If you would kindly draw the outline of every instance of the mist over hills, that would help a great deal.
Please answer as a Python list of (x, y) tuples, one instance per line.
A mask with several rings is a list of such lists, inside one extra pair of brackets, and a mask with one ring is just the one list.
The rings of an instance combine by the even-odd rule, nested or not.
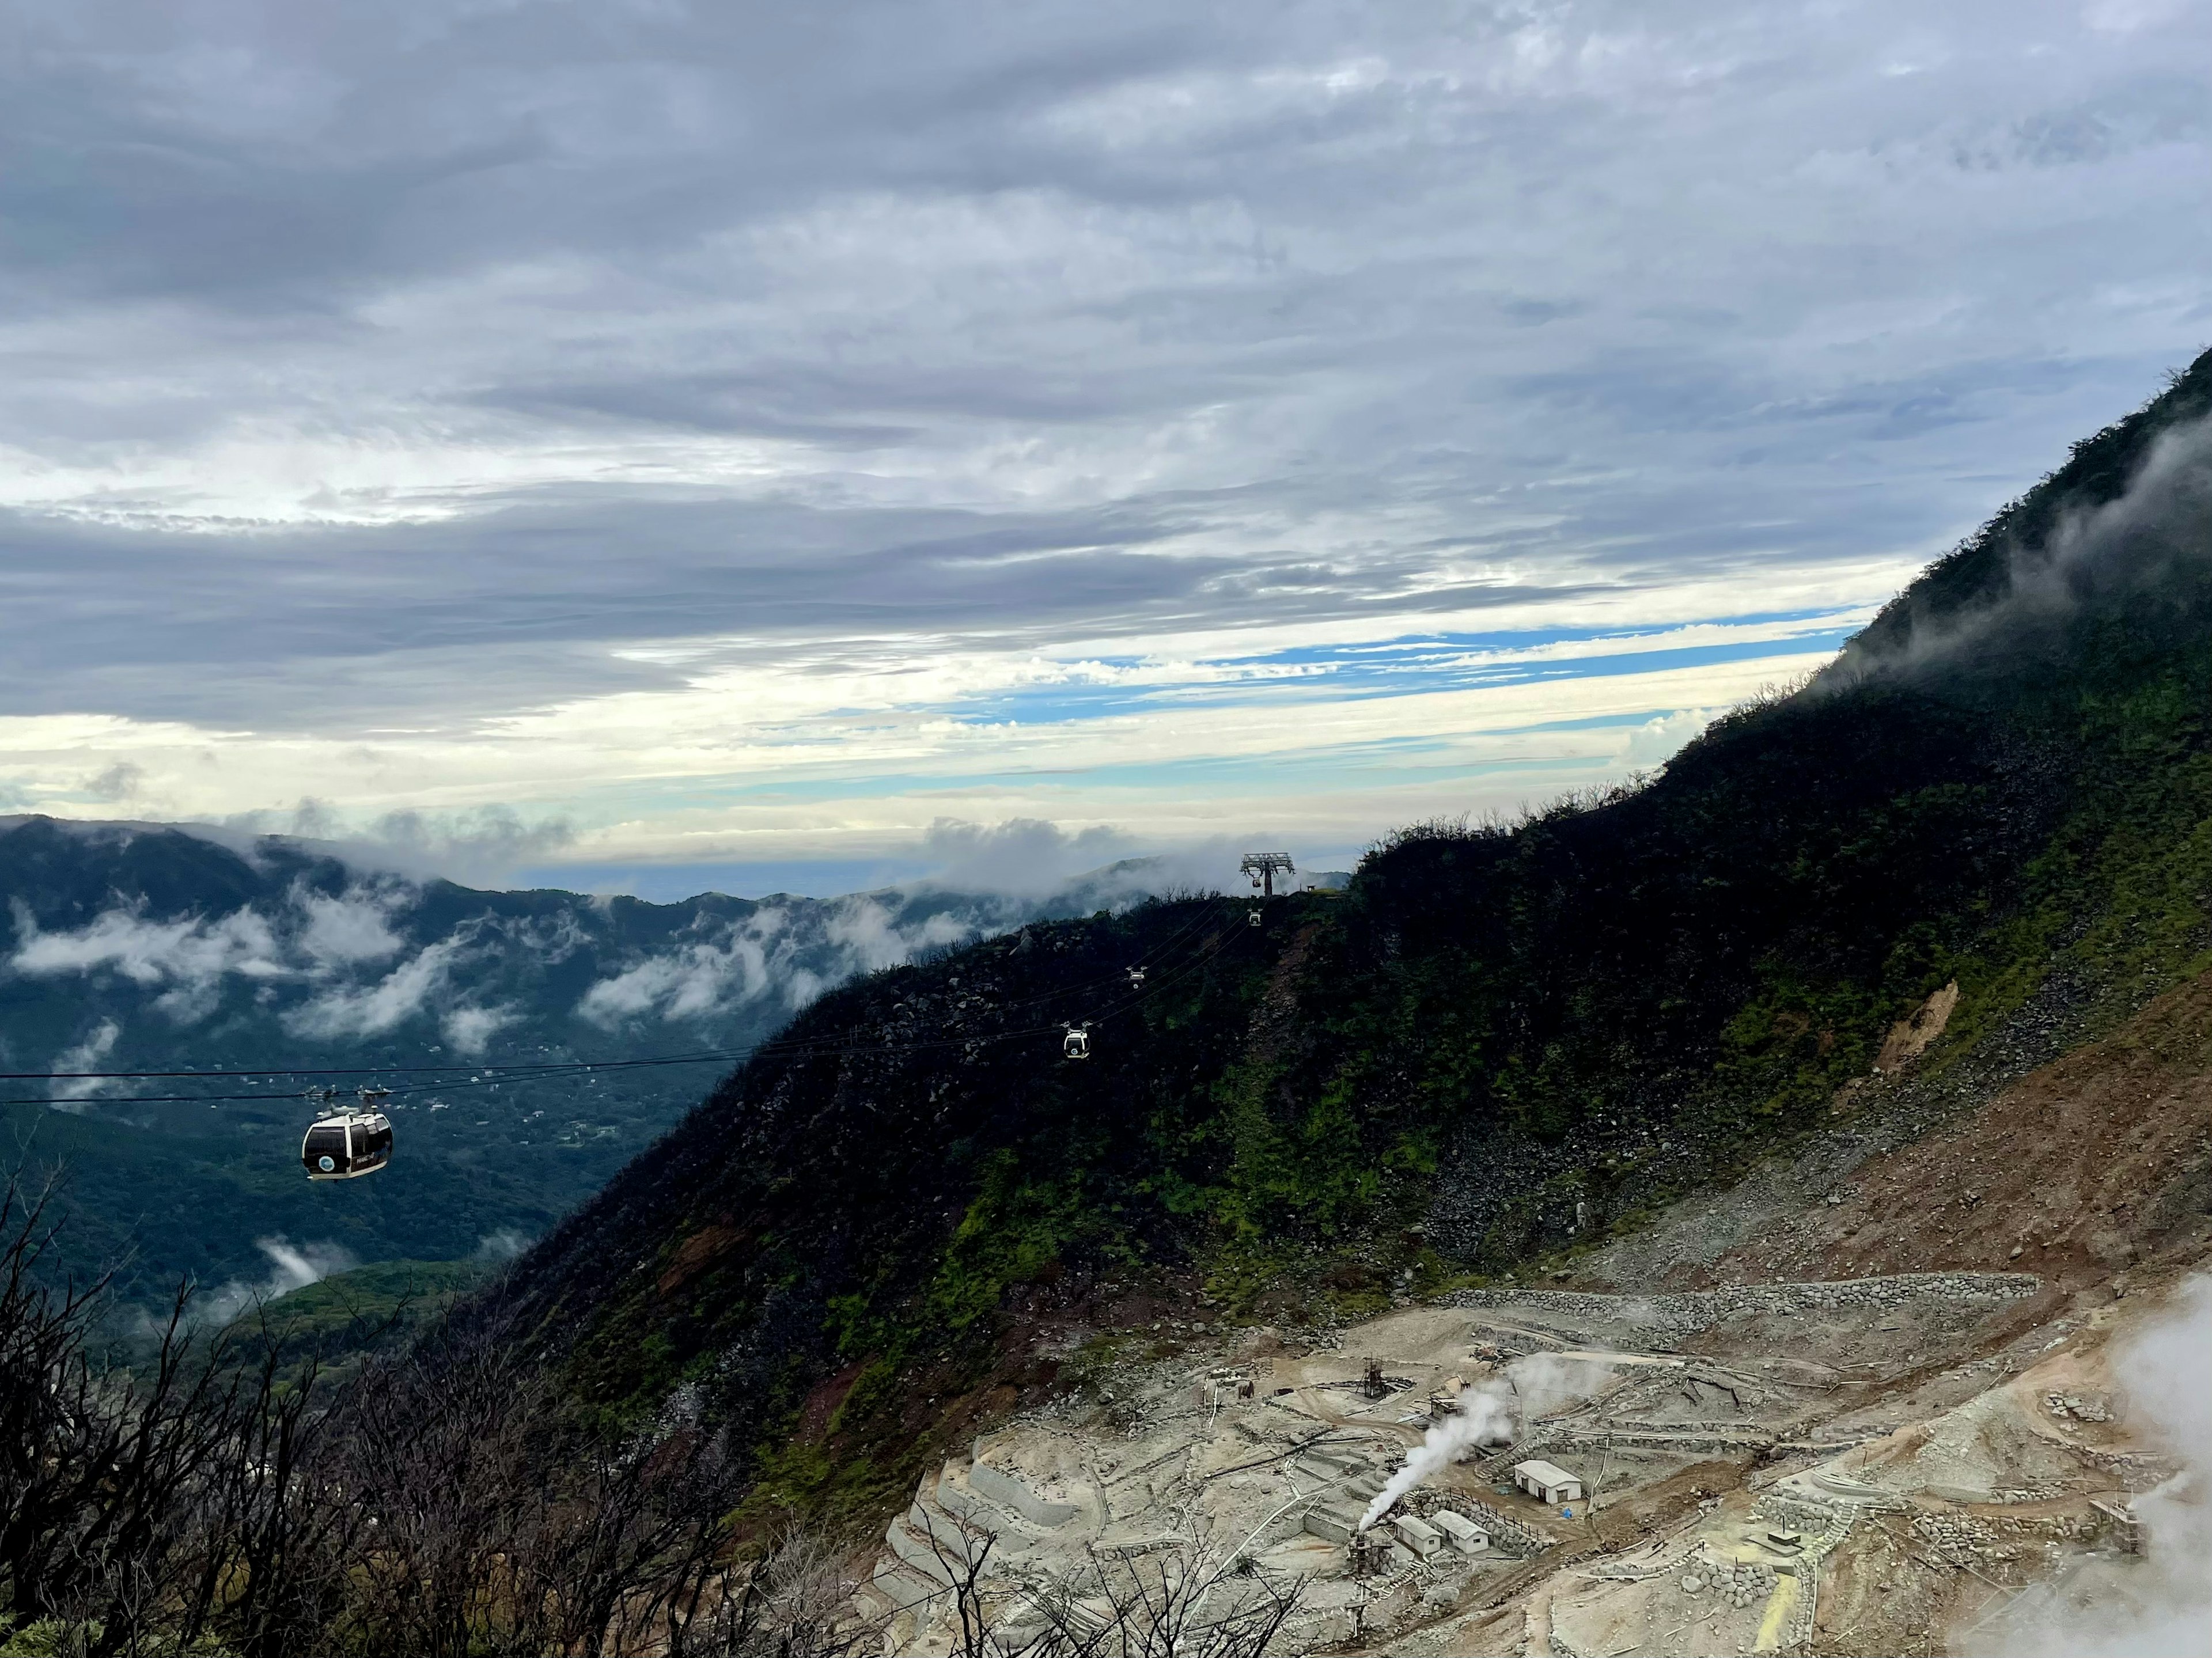
[[(694, 1105), (726, 1063), (489, 1081), (497, 1066), (739, 1050), (763, 1039), (830, 986), (1048, 915), (1066, 916), (1133, 903), (1169, 871), (1139, 859), (1019, 896), (924, 884), (833, 898), (697, 896), (667, 905), (555, 890), (487, 891), (362, 865), (314, 844), (269, 835), (235, 844), (184, 828), (0, 819), (0, 1068), (14, 1071), (236, 1070), (249, 1075), (227, 1083), (62, 1081), (50, 1091), (63, 1105), (9, 1104), (8, 1131), (34, 1162), (66, 1162), (73, 1218), (64, 1244), (77, 1265), (129, 1256), (128, 1286), (156, 1296), (185, 1270), (209, 1279), (264, 1278), (264, 1237), (320, 1246), (325, 1260), (446, 1259), (507, 1249), (542, 1230)], [(252, 1077), (256, 1066), (441, 1066), (443, 1073), (385, 1075), (403, 1145), (401, 1177), (310, 1187), (295, 1168), (306, 1080)], [(141, 1096), (202, 1092), (264, 1096), (207, 1105)], [(34, 1082), (10, 1086), (11, 1096), (48, 1093)]]
[[(499, 1306), (580, 1405), (617, 1423), (645, 1422), (676, 1393), (753, 1458), (764, 1503), (878, 1509), (899, 1501), (936, 1443), (1050, 1373), (1025, 1357), (1034, 1321), (1139, 1283), (1279, 1320), (1385, 1307), (1391, 1296), (1579, 1249), (1636, 1227), (1660, 1205), (1855, 1111), (1888, 1032), (1955, 985), (1956, 1011), (1912, 1073), (1924, 1108), (1974, 1098), (2120, 1020), (2212, 958), (2212, 495), (2205, 489), (2212, 353), (2140, 412), (2079, 444), (2059, 470), (1914, 584), (1813, 683), (1731, 714), (1644, 786), (1561, 804), (1516, 824), (1413, 826), (1369, 854), (1345, 895), (1279, 900), (1259, 925), (1205, 901), (1147, 905), (1105, 920), (1054, 921), (854, 981), (807, 1006), (778, 1050), (757, 1058), (520, 1263)], [(1092, 1058), (1063, 1060), (1057, 1029), (1089, 1023)]]

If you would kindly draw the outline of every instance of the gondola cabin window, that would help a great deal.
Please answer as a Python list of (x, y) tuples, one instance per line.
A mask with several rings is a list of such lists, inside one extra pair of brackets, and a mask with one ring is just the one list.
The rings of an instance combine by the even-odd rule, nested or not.
[(314, 1126), (308, 1132), (302, 1157), (310, 1174), (331, 1175), (345, 1172), (349, 1161), (346, 1131), (342, 1122)]

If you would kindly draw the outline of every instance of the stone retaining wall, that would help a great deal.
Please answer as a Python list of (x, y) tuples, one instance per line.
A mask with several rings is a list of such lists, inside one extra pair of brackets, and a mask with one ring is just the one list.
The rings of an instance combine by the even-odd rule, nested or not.
[(1858, 1279), (1730, 1286), (1708, 1291), (1637, 1296), (1523, 1289), (1464, 1289), (1439, 1297), (1436, 1304), (1463, 1308), (1531, 1309), (1579, 1320), (1623, 1323), (1656, 1346), (1671, 1345), (1728, 1318), (1751, 1315), (1829, 1311), (1849, 1308), (1883, 1309), (1927, 1298), (1996, 1303), (2026, 1298), (2041, 1291), (2045, 1282), (2033, 1273), (1945, 1272), (1899, 1274)]

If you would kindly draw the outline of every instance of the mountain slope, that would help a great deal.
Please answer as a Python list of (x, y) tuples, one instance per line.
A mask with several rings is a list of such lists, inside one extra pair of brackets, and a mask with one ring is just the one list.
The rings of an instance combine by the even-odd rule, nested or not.
[[(386, 1083), (431, 1084), (392, 1099), (401, 1153), (391, 1175), (336, 1186), (307, 1184), (295, 1167), (305, 1078), (16, 1085), (9, 1096), (82, 1096), (64, 1108), (8, 1104), (7, 1131), (33, 1162), (66, 1164), (71, 1220), (61, 1246), (80, 1271), (127, 1257), (125, 1292), (161, 1298), (185, 1270), (210, 1280), (258, 1276), (262, 1236), (320, 1242), (362, 1259), (453, 1259), (542, 1231), (696, 1102), (723, 1065), (487, 1080), (489, 1067), (726, 1050), (758, 1042), (829, 984), (1048, 914), (1076, 914), (1131, 899), (1147, 872), (1121, 869), (1033, 900), (923, 888), (817, 900), (782, 896), (757, 902), (708, 893), (673, 905), (554, 891), (491, 892), (356, 868), (307, 844), (269, 836), (239, 847), (161, 825), (70, 823), (36, 817), (0, 820), (0, 1056), (9, 1071), (246, 1070), (261, 1066), (451, 1066), (439, 1076), (386, 1074)], [(256, 1094), (210, 1106), (134, 1097), (174, 1093)]]
[[(1632, 1228), (1657, 1205), (1850, 1109), (1892, 1028), (1955, 983), (1956, 1009), (1918, 1072), (1962, 1101), (2075, 1045), (2211, 961), (2212, 618), (2203, 413), (2212, 404), (2211, 355), (2142, 413), (2077, 447), (2069, 463), (1900, 598), (1813, 684), (1724, 719), (1647, 785), (1504, 827), (1413, 829), (1375, 850), (1344, 896), (1277, 900), (1255, 929), (1236, 906), (1155, 905), (1108, 920), (1036, 926), (926, 966), (894, 969), (827, 997), (520, 1265), (508, 1303), (581, 1400), (620, 1419), (659, 1407), (674, 1389), (754, 1448), (773, 1490), (794, 1500), (894, 1501), (955, 1411), (983, 1408), (994, 1385), (1042, 1380), (1029, 1346), (1040, 1320), (1096, 1311), (1114, 1283), (1195, 1284), (1237, 1306), (1377, 1306), (1394, 1285), (1506, 1266)], [(1057, 1022), (1092, 1020), (1094, 1059), (1061, 1060)]]

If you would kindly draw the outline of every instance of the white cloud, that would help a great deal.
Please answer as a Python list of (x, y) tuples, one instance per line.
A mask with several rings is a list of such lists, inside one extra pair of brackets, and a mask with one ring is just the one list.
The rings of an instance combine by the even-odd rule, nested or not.
[(333, 898), (302, 886), (295, 887), (290, 902), (307, 918), (296, 938), (297, 947), (324, 971), (384, 959), (398, 951), (403, 941), (388, 924), (402, 895), (389, 887), (379, 890), (356, 887)]
[(975, 938), (977, 930), (972, 920), (945, 912), (927, 916), (917, 925), (901, 928), (891, 911), (872, 897), (861, 896), (840, 901), (830, 916), (827, 930), (830, 941), (841, 949), (859, 971), (875, 971), (908, 962), (922, 952)]
[(269, 922), (248, 907), (214, 920), (194, 917), (167, 922), (149, 921), (128, 909), (109, 910), (80, 930), (42, 932), (30, 912), (18, 904), (15, 912), (18, 946), (9, 964), (17, 971), (34, 977), (112, 971), (141, 986), (166, 986), (154, 1005), (179, 1023), (193, 1023), (212, 1011), (226, 975), (262, 981), (283, 978), (292, 974)]
[(500, 1265), (518, 1259), (530, 1246), (533, 1240), (516, 1230), (502, 1228), (481, 1236), (471, 1258), (489, 1264)]
[(652, 953), (592, 986), (576, 1007), (579, 1015), (610, 1029), (628, 1021), (696, 1022), (717, 1017), (769, 996), (789, 1010), (805, 1006), (831, 986), (858, 975), (905, 963), (939, 946), (964, 942), (1000, 926), (986, 899), (983, 913), (971, 904), (957, 913), (939, 910), (903, 925), (890, 906), (870, 895), (843, 897), (811, 917), (815, 931), (802, 932), (793, 926), (793, 913), (779, 905), (764, 906), (736, 922), (694, 924), (701, 934), (675, 949)]
[(419, 1015), (447, 987), (452, 969), (466, 947), (461, 938), (451, 937), (423, 947), (380, 979), (368, 985), (337, 985), (284, 1013), (283, 1022), (295, 1035), (332, 1041), (380, 1035)]
[(351, 1252), (334, 1242), (313, 1242), (295, 1246), (281, 1236), (257, 1239), (256, 1246), (270, 1262), (270, 1275), (256, 1283), (234, 1278), (197, 1297), (191, 1309), (196, 1321), (221, 1327), (263, 1305), (333, 1274), (351, 1270), (360, 1264)]
[[(112, 1018), (102, 1019), (85, 1038), (57, 1054), (51, 1069), (58, 1073), (97, 1070), (113, 1051), (120, 1034), (120, 1024)], [(120, 1083), (104, 1078), (79, 1077), (53, 1081), (51, 1091), (55, 1097), (70, 1100), (88, 1100), (123, 1086)]]
[(937, 878), (946, 886), (962, 890), (1026, 895), (1042, 894), (1063, 884), (1068, 878), (1137, 853), (1139, 846), (1127, 833), (1098, 824), (1072, 831), (1038, 818), (1014, 818), (992, 826), (941, 817), (929, 825), (922, 839), (922, 854), (937, 866)]
[(1681, 709), (1655, 718), (1632, 730), (1626, 755), (1630, 764), (1639, 769), (1663, 764), (1701, 733), (1723, 709), (1708, 708)]
[(770, 953), (790, 919), (784, 908), (770, 906), (726, 927), (716, 938), (690, 940), (674, 950), (652, 955), (590, 987), (576, 1009), (582, 1017), (609, 1028), (629, 1018), (649, 1017), (674, 1021), (707, 1017), (759, 997), (771, 986)]
[(491, 1036), (518, 1020), (520, 1016), (510, 1009), (463, 1005), (447, 1013), (440, 1024), (447, 1043), (461, 1054), (473, 1058), (483, 1053)]

